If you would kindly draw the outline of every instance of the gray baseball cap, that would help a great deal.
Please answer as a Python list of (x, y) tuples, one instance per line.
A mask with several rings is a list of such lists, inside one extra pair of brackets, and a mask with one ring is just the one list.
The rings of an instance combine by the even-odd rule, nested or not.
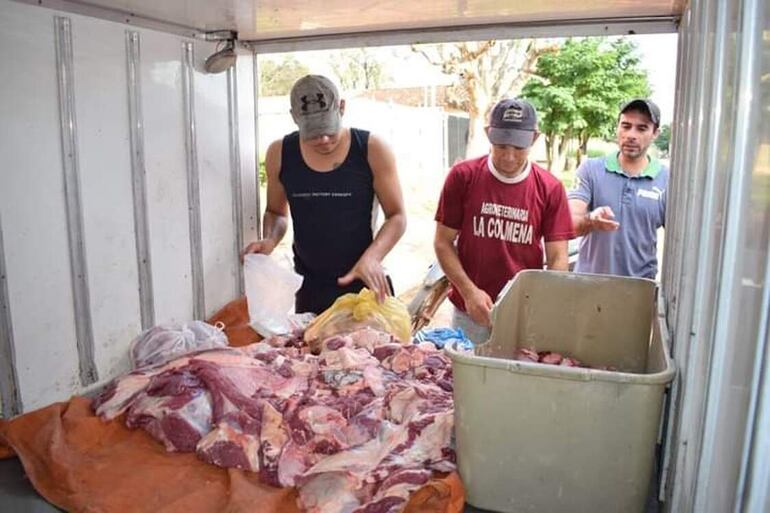
[(336, 86), (326, 77), (319, 75), (306, 75), (298, 80), (293, 86), (290, 94), (291, 112), (293, 118), (299, 129), (300, 136), (304, 140), (310, 139), (324, 135), (331, 135), (339, 132), (341, 125), (340, 98)]
[(657, 128), (660, 124), (660, 111), (657, 105), (649, 99), (635, 98), (625, 103), (620, 110), (620, 115), (630, 110), (637, 110), (646, 113)]
[(528, 101), (521, 99), (505, 99), (498, 102), (490, 113), (487, 135), (491, 144), (510, 145), (522, 148), (528, 148), (533, 144), (537, 126), (537, 114), (535, 108)]

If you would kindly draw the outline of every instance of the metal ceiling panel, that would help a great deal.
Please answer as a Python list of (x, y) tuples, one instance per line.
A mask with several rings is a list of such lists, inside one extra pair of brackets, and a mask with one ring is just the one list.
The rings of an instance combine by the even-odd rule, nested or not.
[(511, 23), (544, 22), (560, 23), (581, 20), (626, 20), (640, 18), (678, 18), (688, 0), (423, 0), (418, 2), (398, 0), (359, 0), (356, 4), (346, 0), (168, 0), (90, 0), (86, 2), (61, 0), (30, 0), (26, 2), (59, 9), (67, 9), (126, 22), (157, 22), (204, 31), (223, 30), (237, 30), (240, 40), (263, 41), (373, 32), (443, 28), (474, 27)]

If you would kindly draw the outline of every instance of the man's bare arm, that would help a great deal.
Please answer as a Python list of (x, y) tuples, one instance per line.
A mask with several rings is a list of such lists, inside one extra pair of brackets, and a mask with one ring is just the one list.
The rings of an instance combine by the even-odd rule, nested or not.
[(401, 188), (398, 176), (395, 157), (390, 149), (384, 142), (374, 135), (370, 135), (368, 146), (368, 161), (373, 174), (373, 184), (375, 193), (385, 216), (385, 221), (378, 231), (373, 241), (349, 272), (338, 280), (339, 285), (347, 285), (357, 278), (361, 279), (369, 288), (375, 292), (380, 300), (384, 300), (388, 290), (387, 281), (381, 263), (384, 258), (391, 250), (404, 233), (406, 226), (406, 218)]
[(272, 142), (267, 151), (265, 161), (267, 180), (267, 205), (263, 220), (263, 239), (251, 243), (243, 250), (242, 256), (249, 253), (257, 253), (270, 254), (281, 241), (286, 232), (287, 228), (288, 202), (285, 191), (279, 179), (282, 140)]

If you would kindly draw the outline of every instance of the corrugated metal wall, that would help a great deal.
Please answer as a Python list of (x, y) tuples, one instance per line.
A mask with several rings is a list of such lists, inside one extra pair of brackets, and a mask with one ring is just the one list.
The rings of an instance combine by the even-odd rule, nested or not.
[(666, 511), (709, 513), (770, 511), (770, 401), (770, 355), (768, 341), (770, 293), (770, 36), (770, 14), (767, 0), (692, 0), (682, 19), (677, 110), (673, 127), (672, 183), (669, 190), (663, 285), (668, 323), (672, 330), (673, 355), (680, 370), (674, 390), (668, 435)]
[(241, 283), (237, 252), (244, 239), (256, 237), (256, 189), (254, 167), (253, 59), (250, 54), (239, 58), (237, 69), (217, 75), (204, 74), (201, 62), (216, 49), (215, 44), (111, 22), (0, 0), (0, 241), (0, 395), (4, 417), (64, 399), (92, 384), (111, 378), (128, 367), (127, 345), (141, 329), (154, 324), (204, 318), (240, 293)]

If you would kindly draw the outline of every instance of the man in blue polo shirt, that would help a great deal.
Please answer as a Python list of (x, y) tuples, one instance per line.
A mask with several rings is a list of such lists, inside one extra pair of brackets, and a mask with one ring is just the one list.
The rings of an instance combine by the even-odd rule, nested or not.
[(649, 147), (659, 134), (660, 112), (657, 106), (649, 99), (632, 99), (621, 108), (617, 129), (618, 151), (601, 158), (587, 159), (578, 168), (576, 185), (568, 195), (574, 230), (582, 239), (575, 271), (580, 272), (654, 278), (657, 273), (657, 230), (665, 223), (666, 194), (670, 171), (657, 160), (647, 154)]

